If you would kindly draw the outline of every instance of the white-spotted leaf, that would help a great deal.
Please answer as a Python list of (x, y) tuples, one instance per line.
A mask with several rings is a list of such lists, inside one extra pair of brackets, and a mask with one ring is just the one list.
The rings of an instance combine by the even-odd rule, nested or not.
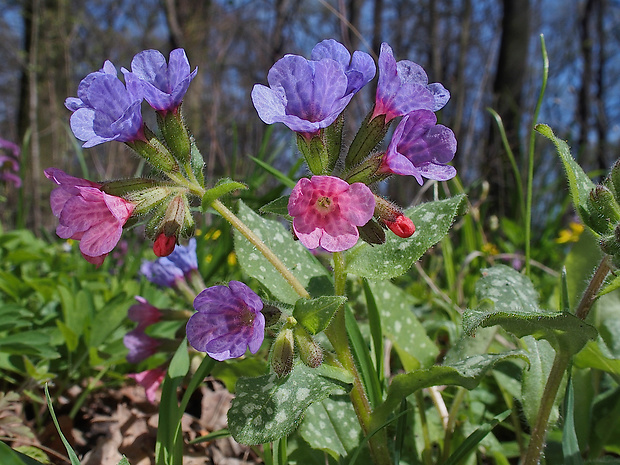
[[(294, 240), (290, 232), (285, 229), (279, 221), (262, 218), (243, 203), (239, 202), (238, 216), (267, 246), (277, 254), (280, 259), (300, 282), (304, 287), (309, 288), (312, 278), (320, 278), (328, 281), (328, 273), (300, 242)], [(235, 249), (240, 265), (247, 274), (255, 278), (268, 288), (275, 297), (284, 302), (292, 304), (300, 297), (297, 293), (263, 255), (243, 236), (235, 230), (234, 235)]]
[(348, 389), (348, 385), (336, 379), (329, 377), (328, 373), (321, 368), (311, 369), (302, 364), (297, 364), (289, 376), (280, 379), (274, 374), (253, 378), (239, 378), (236, 388), (237, 394), (228, 412), (228, 421), (229, 429), (234, 439), (241, 444), (253, 445), (267, 443), (287, 435), (297, 428), (306, 410), (311, 404), (323, 400), (332, 394), (343, 393)]
[(428, 202), (405, 211), (407, 217), (411, 218), (416, 227), (415, 233), (410, 237), (405, 239), (398, 237), (390, 232), (386, 233), (386, 241), (383, 245), (371, 246), (366, 243), (360, 243), (347, 254), (347, 272), (371, 279), (390, 279), (406, 273), (413, 264), (430, 248), (439, 242), (448, 232), (456, 217), (462, 210), (466, 199), (465, 195), (460, 195), (444, 200)]

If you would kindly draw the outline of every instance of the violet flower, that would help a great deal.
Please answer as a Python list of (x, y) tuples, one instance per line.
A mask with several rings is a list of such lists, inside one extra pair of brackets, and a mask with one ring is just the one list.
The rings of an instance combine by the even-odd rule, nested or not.
[(137, 373), (130, 374), (127, 376), (133, 379), (145, 389), (146, 398), (149, 402), (154, 403), (156, 399), (155, 395), (157, 390), (162, 383), (166, 373), (166, 369), (162, 367), (152, 369)]
[(444, 107), (450, 97), (449, 92), (439, 83), (428, 84), (427, 74), (421, 66), (413, 62), (406, 60), (396, 62), (391, 47), (386, 43), (382, 43), (379, 58), (379, 76), (374, 110), (371, 120), (382, 114), (386, 115), (386, 123), (399, 116), (403, 116), (415, 110), (422, 109), (437, 111)]
[(375, 206), (375, 196), (364, 183), (354, 183), (350, 185), (342, 179), (330, 176), (314, 176), (310, 179), (303, 178), (298, 181), (289, 198), (288, 211), (293, 218), (293, 228), (301, 243), (309, 249), (313, 249), (320, 246), (330, 252), (338, 252), (349, 249), (355, 245), (359, 237), (357, 226), (363, 226), (373, 217)]
[(150, 282), (165, 287), (171, 287), (198, 268), (196, 249), (196, 242), (195, 238), (191, 238), (187, 246), (177, 245), (172, 253), (166, 257), (160, 257), (152, 262), (144, 260), (140, 269), (140, 273), (146, 277)]
[(168, 64), (163, 54), (156, 50), (144, 50), (133, 57), (131, 64), (131, 72), (126, 69), (122, 68), (128, 87), (136, 86), (141, 89), (145, 100), (156, 110), (164, 112), (176, 111), (184, 97), (191, 82), (197, 73), (197, 68), (190, 72), (190, 65), (184, 49), (180, 48), (170, 52)]
[(140, 273), (147, 278), (147, 280), (157, 285), (164, 287), (172, 287), (179, 281), (184, 279), (184, 272), (178, 267), (167, 257), (161, 257), (152, 262), (145, 260), (142, 263), (140, 269)]
[(374, 77), (374, 70), (371, 66), (372, 58), (363, 52), (355, 52), (352, 61), (348, 51), (340, 44), (335, 41), (323, 41), (317, 45), (313, 51), (313, 59), (309, 60), (297, 55), (286, 55), (275, 63), (269, 71), (268, 76), (269, 87), (257, 83), (252, 90), (252, 101), (261, 119), (268, 124), (282, 122), (295, 132), (312, 135), (331, 125), (344, 109), (357, 91)]
[(242, 356), (248, 347), (251, 353), (256, 353), (264, 340), (265, 318), (261, 312), (263, 304), (260, 298), (246, 285), (237, 281), (230, 281), (228, 287), (221, 285), (209, 287), (201, 292), (194, 301), (194, 307), (197, 312), (191, 316), (186, 326), (187, 338), (190, 345), (199, 351), (205, 352), (213, 359), (221, 361)]
[(86, 76), (78, 85), (78, 98), (66, 98), (65, 107), (74, 112), (70, 120), (71, 128), (76, 138), (85, 142), (82, 147), (91, 147), (106, 142), (114, 140), (122, 142), (129, 142), (140, 139), (144, 139), (143, 130), (143, 122), (141, 114), (141, 103), (143, 99), (141, 86), (126, 86), (118, 79), (116, 69), (110, 61), (106, 61), (103, 68)]
[(113, 196), (101, 191), (101, 185), (87, 180), (73, 177), (56, 168), (49, 168), (44, 171), (46, 177), (54, 182), (59, 186), (53, 190), (50, 196), (50, 201), (53, 214), (59, 219), (59, 224), (56, 230), (58, 236), (65, 239), (80, 240), (80, 251), (86, 260), (96, 265), (102, 264), (106, 256), (117, 244), (121, 236), (123, 227), (132, 214), (135, 205), (119, 197)]
[(436, 125), (437, 120), (435, 114), (429, 110), (418, 110), (411, 113), (401, 120), (393, 135), (379, 171), (414, 176), (419, 184), (423, 184), (423, 177), (434, 180), (443, 181), (453, 178), (456, 174), (456, 168), (445, 164), (452, 160), (456, 152), (457, 142), (452, 130), (442, 125)]
[(126, 358), (129, 363), (138, 363), (146, 359), (152, 355), (154, 355), (161, 344), (161, 341), (150, 336), (145, 333), (143, 328), (137, 327), (137, 328), (127, 333), (123, 339), (123, 343), (129, 352)]
[(133, 321), (138, 323), (137, 327), (143, 330), (147, 327), (161, 320), (162, 312), (156, 307), (148, 303), (146, 299), (140, 296), (136, 296), (135, 299), (139, 302), (131, 306), (128, 311), (128, 318)]
[(4, 181), (8, 183), (11, 183), (17, 188), (21, 187), (22, 181), (19, 175), (19, 166), (18, 159), (20, 155), (20, 149), (18, 145), (5, 139), (0, 138), (0, 150), (8, 152), (6, 155), (0, 152), (0, 181)]

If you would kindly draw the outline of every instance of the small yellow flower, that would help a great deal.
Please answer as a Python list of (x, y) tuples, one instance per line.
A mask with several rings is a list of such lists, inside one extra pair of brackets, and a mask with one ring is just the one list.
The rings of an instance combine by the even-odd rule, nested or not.
[(210, 263), (212, 261), (213, 257), (213, 255), (211, 254), (209, 254), (205, 256), (205, 261), (206, 263)]
[(584, 230), (583, 224), (575, 222), (570, 222), (569, 227), (560, 231), (558, 236), (555, 240), (555, 242), (560, 244), (572, 242), (577, 242)]
[(233, 252), (232, 252), (228, 255), (227, 260), (227, 262), (229, 266), (235, 266), (237, 263), (237, 258), (235, 253)]
[(488, 255), (497, 255), (499, 254), (499, 250), (495, 244), (489, 243), (485, 243), (482, 248), (482, 252)]

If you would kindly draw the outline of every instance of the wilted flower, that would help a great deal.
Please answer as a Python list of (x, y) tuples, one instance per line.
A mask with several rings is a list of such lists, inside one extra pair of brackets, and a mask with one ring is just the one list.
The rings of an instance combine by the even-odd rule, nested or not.
[(242, 356), (248, 347), (251, 353), (256, 353), (264, 340), (265, 318), (261, 312), (263, 304), (260, 298), (246, 285), (237, 281), (230, 281), (228, 287), (222, 285), (210, 287), (202, 291), (194, 301), (194, 307), (197, 312), (189, 319), (186, 329), (188, 342), (198, 351), (205, 352), (212, 358), (219, 361)]
[(143, 98), (141, 86), (131, 86), (127, 87), (118, 79), (116, 69), (110, 61), (106, 61), (102, 70), (88, 74), (79, 84), (77, 98), (66, 98), (65, 107), (74, 112), (70, 120), (71, 129), (76, 137), (85, 142), (82, 147), (91, 147), (106, 142), (114, 140), (122, 142), (129, 142), (139, 139), (144, 139), (143, 130), (143, 122), (140, 109)]
[(368, 187), (362, 183), (355, 183), (350, 185), (342, 179), (330, 176), (314, 176), (310, 179), (303, 178), (298, 181), (291, 194), (288, 205), (288, 212), (293, 218), (293, 228), (298, 238), (307, 248), (312, 249), (320, 246), (330, 252), (338, 252), (354, 247), (359, 237), (357, 226), (363, 226), (372, 218), (375, 206), (375, 197)]
[(159, 321), (162, 316), (162, 312), (156, 307), (148, 303), (146, 299), (140, 296), (136, 296), (135, 299), (139, 302), (131, 306), (128, 311), (128, 318), (133, 321), (138, 323), (138, 328), (143, 329)]
[(133, 57), (131, 64), (131, 71), (121, 68), (129, 89), (136, 85), (136, 93), (142, 92), (145, 100), (156, 110), (165, 112), (174, 111), (178, 108), (191, 82), (196, 75), (197, 69), (190, 73), (190, 65), (184, 49), (179, 48), (170, 52), (168, 64), (163, 54), (156, 50), (144, 50)]
[(384, 114), (386, 123), (396, 117), (405, 115), (415, 110), (422, 109), (437, 111), (445, 105), (450, 97), (449, 92), (439, 83), (428, 84), (427, 74), (421, 66), (408, 60), (396, 62), (391, 47), (386, 43), (382, 43), (379, 58), (379, 75), (374, 112), (371, 119)]
[(161, 343), (161, 341), (150, 336), (145, 333), (143, 328), (137, 326), (137, 328), (129, 332), (124, 336), (123, 341), (124, 345), (129, 351), (129, 352), (126, 358), (129, 363), (138, 363), (155, 354)]
[(436, 124), (437, 120), (435, 114), (429, 110), (418, 110), (411, 113), (401, 120), (394, 133), (379, 171), (398, 174), (414, 176), (420, 185), (424, 184), (422, 177), (435, 180), (443, 181), (453, 178), (456, 174), (456, 168), (445, 164), (452, 160), (456, 152), (457, 142), (453, 132), (445, 126)]
[(105, 257), (117, 244), (121, 236), (123, 227), (131, 215), (134, 209), (134, 205), (121, 198), (107, 194), (100, 190), (101, 185), (87, 180), (73, 177), (56, 168), (48, 168), (44, 172), (47, 177), (60, 186), (51, 192), (50, 201), (53, 214), (59, 219), (59, 224), (56, 230), (57, 235), (62, 238), (80, 240), (80, 250), (85, 259), (91, 263), (99, 265), (104, 261)]
[(297, 55), (286, 55), (275, 63), (268, 73), (269, 88), (256, 83), (252, 91), (252, 100), (260, 118), (267, 124), (282, 122), (294, 131), (306, 134), (314, 134), (332, 124), (344, 109), (358, 90), (375, 76), (374, 64), (371, 57), (362, 52), (355, 52), (352, 61), (349, 53), (344, 46), (334, 41), (322, 41), (313, 50), (312, 61)]
[(132, 378), (142, 386), (145, 390), (146, 397), (149, 402), (154, 403), (156, 399), (155, 394), (157, 390), (163, 381), (166, 371), (164, 367), (158, 367), (153, 369), (147, 370), (139, 373), (129, 374), (128, 377)]

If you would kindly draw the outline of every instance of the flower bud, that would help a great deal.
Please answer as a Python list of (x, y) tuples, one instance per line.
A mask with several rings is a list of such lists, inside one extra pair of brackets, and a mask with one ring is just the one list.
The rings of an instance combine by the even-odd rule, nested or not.
[(401, 213), (394, 221), (390, 221), (386, 220), (385, 223), (388, 228), (398, 236), (402, 238), (407, 238), (413, 235), (415, 231), (415, 226), (412, 220)]
[(191, 154), (191, 137), (186, 125), (180, 107), (175, 110), (165, 112), (161, 111), (157, 112), (157, 123), (168, 148), (171, 150), (173, 155), (179, 162), (184, 164), (189, 162)]
[(176, 244), (176, 236), (166, 236), (166, 234), (162, 232), (156, 239), (153, 246), (153, 250), (156, 256), (161, 257), (165, 257), (169, 255), (174, 251)]
[(605, 185), (610, 189), (614, 196), (617, 202), (620, 203), (620, 159), (614, 163), (611, 169), (609, 175), (606, 180)]
[(176, 193), (170, 196), (157, 207), (152, 217), (148, 222), (146, 226), (146, 236), (158, 242), (156, 252), (166, 253), (169, 249), (171, 251), (167, 254), (157, 256), (165, 256), (171, 253), (178, 238), (185, 237), (191, 237), (194, 231), (195, 223), (189, 205), (186, 193)]
[(299, 350), (299, 354), (301, 359), (304, 364), (311, 368), (316, 368), (320, 366), (323, 360), (323, 351), (321, 347), (308, 333), (308, 332), (299, 325), (294, 328), (294, 334), (296, 343)]
[(590, 193), (587, 200), (587, 209), (589, 214), (587, 218), (584, 218), (584, 222), (596, 232), (601, 235), (612, 233), (616, 225), (620, 220), (620, 207), (609, 189), (602, 185), (597, 185)]
[(277, 336), (272, 346), (271, 361), (271, 365), (274, 372), (280, 377), (286, 376), (292, 371), (294, 358), (294, 339), (293, 330), (286, 325)]
[(407, 238), (414, 234), (415, 230), (415, 226), (410, 218), (406, 217), (398, 206), (379, 196), (375, 195), (376, 200), (375, 209), (375, 217), (378, 217), (380, 223), (384, 225), (394, 232), (398, 237)]
[(312, 136), (309, 139), (303, 135), (298, 133), (297, 136), (297, 144), (300, 151), (304, 156), (307, 164), (311, 172), (316, 175), (321, 175), (328, 174), (329, 156), (327, 145), (323, 137), (321, 137), (321, 133)]
[(352, 167), (345, 173), (344, 178), (348, 183), (352, 184), (356, 182), (361, 182), (368, 185), (382, 180), (388, 177), (390, 173), (384, 173), (380, 172), (380, 168), (382, 165), (382, 161), (385, 154), (381, 153), (382, 154), (375, 155), (368, 158), (362, 162)]
[(328, 154), (327, 174), (332, 173), (339, 158), (342, 145), (342, 138), (344, 123), (344, 113), (341, 113), (333, 123), (322, 131), (322, 135), (325, 143)]
[(362, 240), (370, 244), (381, 244), (385, 243), (386, 239), (385, 232), (383, 228), (373, 218), (369, 222), (362, 226), (357, 227)]

